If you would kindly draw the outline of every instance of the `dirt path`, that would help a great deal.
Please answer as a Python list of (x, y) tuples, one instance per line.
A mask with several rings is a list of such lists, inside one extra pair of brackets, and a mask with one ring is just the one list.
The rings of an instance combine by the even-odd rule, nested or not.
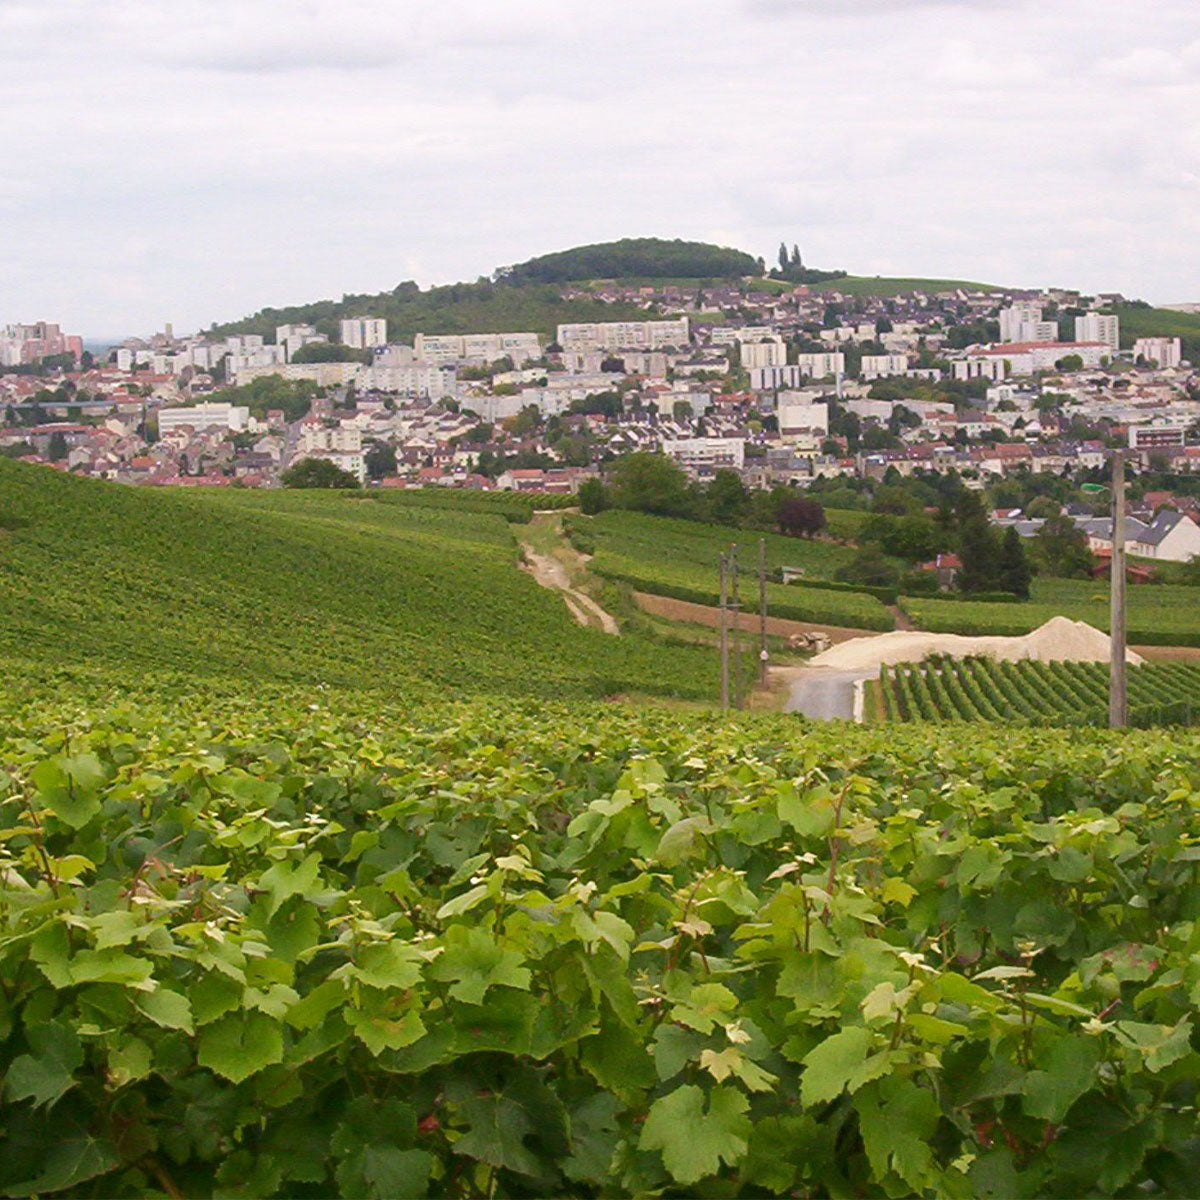
[[(649, 593), (635, 592), (634, 596), (638, 605), (646, 612), (672, 620), (691, 622), (717, 628), (720, 621), (719, 608), (684, 601)], [(838, 643), (854, 638), (869, 636), (878, 632), (852, 628), (818, 624), (768, 616), (767, 633), (784, 637), (799, 633), (822, 632), (829, 636), (831, 643)], [(758, 631), (758, 616), (744, 613), (741, 618), (740, 630), (745, 631)]]
[(561, 592), (568, 609), (575, 621), (585, 627), (597, 627), (611, 635), (619, 635), (620, 630), (616, 620), (591, 597), (572, 582), (571, 566), (582, 572), (584, 559), (562, 536), (560, 512), (538, 513), (529, 526), (519, 534), (523, 552), (524, 564), (541, 586)]
[(894, 616), (896, 630), (913, 631), (916, 627), (906, 613), (897, 605), (889, 605), (889, 610)]
[(784, 712), (796, 712), (813, 720), (860, 720), (860, 714), (855, 712), (855, 695), (857, 686), (862, 680), (877, 677), (878, 671), (843, 671), (817, 667), (802, 666), (773, 668), (771, 676), (786, 683), (788, 695), (783, 707)]
[(576, 622), (584, 626), (596, 624), (607, 634), (617, 635), (620, 631), (615, 619), (588, 595), (572, 585), (566, 567), (554, 557), (537, 553), (526, 545), (524, 551), (524, 558), (531, 573), (541, 586), (561, 591), (567, 606)]

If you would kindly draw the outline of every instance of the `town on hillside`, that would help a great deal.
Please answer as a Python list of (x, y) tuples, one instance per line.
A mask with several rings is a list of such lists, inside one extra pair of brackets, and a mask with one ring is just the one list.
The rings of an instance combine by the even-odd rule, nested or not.
[[(370, 315), (276, 326), (273, 333), (175, 335), (172, 329), (93, 354), (53, 323), (0, 326), (0, 452), (82, 475), (151, 486), (278, 487), (303, 460), (323, 460), (362, 485), (571, 493), (612, 460), (637, 451), (661, 452), (701, 483), (723, 469), (737, 472), (748, 488), (823, 486), (830, 480), (877, 480), (927, 471), (956, 472), (971, 488), (1021, 473), (1080, 474), (1102, 470), (1112, 448), (1122, 447), (1133, 468), (1177, 475), (1200, 472), (1200, 373), (1178, 336), (1122, 336), (1119, 295), (958, 287), (873, 296), (829, 280), (819, 285), (746, 277), (722, 283), (558, 284), (559, 298), (640, 312), (640, 319), (559, 323), (551, 335), (537, 332), (418, 333), (408, 341), (391, 339), (387, 319)], [(1129, 533), (1135, 554), (1183, 561), (1200, 551), (1194, 502), (1162, 492)], [(1099, 553), (1111, 543), (1106, 521), (1089, 510), (1072, 514)], [(1027, 537), (1037, 532), (1040, 519), (1017, 508), (992, 514)]]

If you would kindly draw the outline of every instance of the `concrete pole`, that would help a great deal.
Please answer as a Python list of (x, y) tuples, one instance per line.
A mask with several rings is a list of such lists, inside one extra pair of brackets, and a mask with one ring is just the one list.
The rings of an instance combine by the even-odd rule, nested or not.
[(1112, 466), (1112, 547), (1110, 581), (1110, 634), (1111, 640), (1109, 722), (1110, 728), (1124, 728), (1127, 722), (1126, 604), (1125, 505), (1125, 486), (1124, 453), (1120, 449), (1113, 451)]
[(730, 551), (730, 559), (732, 575), (731, 582), (731, 605), (733, 622), (732, 631), (732, 705), (736, 710), (742, 707), (740, 627), (739, 570), (737, 554), (738, 546), (733, 542)]
[(720, 689), (722, 710), (729, 710), (729, 665), (727, 619), (727, 560), (723, 553), (719, 557), (720, 565), (720, 621), (719, 625), (720, 667)]
[(760, 611), (760, 685), (765, 686), (767, 678), (768, 657), (767, 642), (767, 615), (765, 539), (760, 538), (759, 547), (759, 589)]

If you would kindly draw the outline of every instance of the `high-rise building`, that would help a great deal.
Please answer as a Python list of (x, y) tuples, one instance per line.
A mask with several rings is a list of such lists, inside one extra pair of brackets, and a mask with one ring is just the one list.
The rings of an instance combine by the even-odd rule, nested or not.
[(1177, 337), (1173, 338), (1161, 337), (1138, 338), (1133, 345), (1134, 360), (1142, 360), (1148, 364), (1154, 364), (1163, 369), (1179, 367), (1182, 361), (1181, 339)]
[(1119, 318), (1114, 315), (1105, 315), (1093, 311), (1075, 319), (1075, 341), (1080, 342), (1101, 342), (1107, 344), (1115, 354), (1119, 348)]
[(365, 349), (387, 345), (387, 319), (368, 317), (355, 317), (357, 318), (342, 319), (340, 323), (340, 337), (343, 344), (356, 349)]
[(1058, 341), (1058, 328), (1056, 322), (1042, 320), (1042, 306), (1036, 302), (1020, 301), (999, 313), (1000, 341), (1007, 343), (1044, 343)]

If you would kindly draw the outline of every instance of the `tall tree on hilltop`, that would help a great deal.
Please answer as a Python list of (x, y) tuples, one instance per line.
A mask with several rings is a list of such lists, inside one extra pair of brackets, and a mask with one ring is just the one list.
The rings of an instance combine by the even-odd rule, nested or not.
[(786, 273), (789, 263), (789, 258), (787, 248), (785, 243), (781, 242), (779, 247), (778, 258), (780, 270)]
[(998, 563), (998, 580), (1001, 590), (1013, 593), (1024, 600), (1029, 597), (1032, 572), (1023, 543), (1015, 528), (1010, 526), (1002, 539)]
[(790, 265), (796, 268), (800, 268), (803, 266), (801, 256), (797, 244), (794, 243), (791, 252)]

